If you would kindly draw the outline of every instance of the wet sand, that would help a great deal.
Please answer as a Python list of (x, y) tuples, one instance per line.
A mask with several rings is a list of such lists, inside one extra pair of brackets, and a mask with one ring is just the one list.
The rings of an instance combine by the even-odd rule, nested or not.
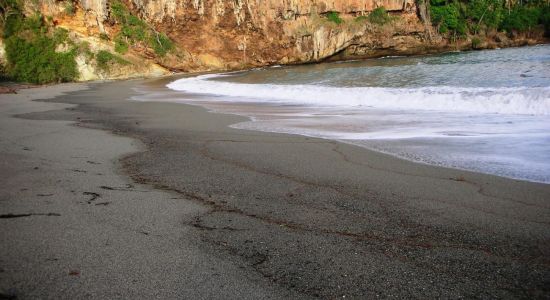
[[(48, 101), (81, 104), (75, 107), (24, 100), (24, 106), (1, 96), (3, 162), (1, 215), (36, 214), (25, 217), (0, 219), (2, 233), (0, 287), (5, 295), (13, 293), (23, 298), (116, 297), (148, 296), (198, 298), (335, 298), (339, 297), (492, 298), (548, 298), (550, 294), (550, 186), (469, 172), (418, 164), (347, 144), (300, 136), (241, 130), (227, 127), (244, 119), (238, 116), (208, 113), (204, 108), (182, 104), (127, 101), (137, 85), (150, 92), (160, 89), (168, 79), (94, 84), (87, 88)], [(27, 113), (16, 120), (11, 115)], [(29, 94), (42, 95), (30, 89)]]

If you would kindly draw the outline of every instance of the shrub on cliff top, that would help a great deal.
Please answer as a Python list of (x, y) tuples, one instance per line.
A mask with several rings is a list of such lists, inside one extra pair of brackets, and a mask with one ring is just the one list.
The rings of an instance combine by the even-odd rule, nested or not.
[(71, 2), (73, 1), (69, 1), (65, 4), (64, 13), (66, 14), (70, 16), (71, 16), (75, 15), (76, 11), (75, 5)]
[(471, 43), (472, 49), (479, 49), (481, 45), (481, 39), (477, 37), (473, 37), (475, 38), (472, 38)]
[(334, 23), (339, 24), (343, 23), (344, 22), (343, 19), (340, 18), (339, 13), (334, 11), (331, 11), (326, 14), (327, 20), (328, 20)]
[(529, 1), (511, 2), (503, 0), (430, 0), (430, 8), (431, 18), (433, 25), (438, 26), (440, 32), (445, 33), (449, 32), (455, 35), (459, 35), (463, 36), (469, 33), (476, 34), (484, 30), (497, 29), (510, 32), (515, 31), (523, 32), (528, 31), (539, 25), (544, 25), (547, 30), (550, 29), (550, 13), (549, 11), (548, 20), (544, 17), (545, 11), (550, 10), (549, 2), (541, 1)]
[(509, 32), (516, 30), (517, 31), (526, 31), (539, 24), (539, 20), (542, 14), (542, 10), (536, 7), (530, 7), (516, 6), (505, 16), (500, 28)]
[[(479, 27), (482, 23), (489, 28), (493, 29), (498, 28), (499, 24), (501, 23), (504, 16), (504, 4), (503, 0), (469, 0), (465, 6), (462, 11), (465, 18), (472, 22), (470, 28)], [(475, 29), (474, 32), (478, 32)]]
[(116, 36), (114, 40), (115, 44), (115, 50), (117, 53), (124, 54), (128, 51), (129, 46), (128, 44), (122, 36), (118, 35), (119, 36)]
[(152, 48), (158, 56), (165, 56), (169, 51), (173, 49), (173, 42), (163, 33), (158, 32), (141, 19), (131, 13), (129, 9), (120, 1), (115, 1), (111, 7), (111, 16), (115, 21), (121, 25), (121, 29), (115, 38), (115, 50), (120, 53), (125, 53), (128, 49), (128, 44), (140, 44)]
[(550, 35), (550, 6), (546, 6), (542, 11), (540, 19), (541, 22), (544, 26), (545, 32), (545, 36), (549, 37)]
[(379, 7), (375, 9), (368, 15), (368, 19), (371, 23), (379, 25), (383, 25), (391, 21), (391, 17), (388, 13), (384, 7)]
[(0, 2), (0, 29), (2, 29), (2, 37), (3, 35), (4, 28), (10, 16), (17, 15), (21, 15), (21, 9), (20, 0), (3, 0), (1, 1)]
[(111, 66), (115, 64), (125, 65), (129, 64), (129, 62), (116, 55), (115, 55), (108, 51), (104, 50), (99, 50), (95, 56), (96, 58), (97, 67), (101, 70), (105, 72), (111, 71), (110, 70)]
[(126, 17), (129, 13), (128, 14), (128, 10), (126, 7), (122, 2), (118, 1), (114, 1), (111, 5), (111, 17), (116, 21), (120, 23), (125, 23), (126, 19)]
[(157, 55), (162, 56), (166, 55), (169, 51), (173, 49), (173, 42), (163, 33), (154, 33), (150, 35), (150, 42), (149, 42), (152, 47)]
[(452, 4), (439, 6), (433, 5), (430, 7), (431, 11), (431, 17), (433, 23), (438, 25), (440, 33), (445, 33), (449, 31), (456, 31), (459, 25), (460, 13), (459, 6), (457, 2), (453, 2)]
[(8, 62), (8, 74), (13, 78), (19, 81), (43, 84), (51, 82), (65, 82), (74, 80), (78, 74), (76, 67), (75, 56), (75, 51), (61, 52), (59, 53), (55, 51), (57, 45), (53, 39), (46, 36), (40, 36), (30, 39), (26, 39), (15, 36), (6, 40), (6, 51)]

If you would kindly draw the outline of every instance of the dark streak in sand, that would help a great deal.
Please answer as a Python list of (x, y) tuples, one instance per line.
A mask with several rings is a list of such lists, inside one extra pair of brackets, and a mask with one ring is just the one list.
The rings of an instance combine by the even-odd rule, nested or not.
[(61, 216), (60, 214), (56, 213), (33, 213), (15, 214), (10, 213), (8, 214), (4, 214), (0, 215), (0, 219), (6, 219), (17, 218), (35, 216)]

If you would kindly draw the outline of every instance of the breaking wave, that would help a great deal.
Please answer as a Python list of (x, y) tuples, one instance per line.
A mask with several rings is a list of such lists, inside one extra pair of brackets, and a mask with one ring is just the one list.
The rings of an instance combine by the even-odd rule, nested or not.
[(224, 96), (215, 99), (216, 101), (233, 102), (253, 102), (301, 105), (323, 107), (357, 107), (395, 110), (421, 110), (489, 114), (544, 115), (550, 115), (550, 87), (508, 88), (468, 88), (443, 86), (439, 87), (405, 88), (371, 87), (335, 87), (309, 84), (305, 85), (252, 84), (229, 82), (214, 79), (232, 75), (222, 74), (213, 75), (209, 74), (190, 78), (179, 79), (167, 85), (171, 89), (196, 94), (219, 96)]

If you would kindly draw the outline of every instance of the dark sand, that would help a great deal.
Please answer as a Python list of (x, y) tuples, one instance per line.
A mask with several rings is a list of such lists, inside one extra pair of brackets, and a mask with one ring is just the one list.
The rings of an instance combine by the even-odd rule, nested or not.
[[(550, 298), (550, 186), (419, 164), (342, 143), (299, 136), (231, 129), (228, 125), (242, 121), (242, 117), (209, 113), (200, 107), (179, 104), (126, 101), (137, 85), (151, 91), (161, 89), (166, 79), (95, 84), (89, 89), (58, 97), (52, 101), (82, 105), (75, 107), (24, 101), (31, 111), (57, 110), (22, 115), (26, 119), (8, 117), (17, 103), (6, 108), (6, 96), (0, 99), (2, 130), (1, 214), (60, 213), (0, 219), (2, 230), (0, 292), (25, 298), (133, 298), (301, 298), (314, 297), (393, 298)], [(135, 139), (130, 139), (80, 127), (96, 128)], [(52, 120), (77, 121), (79, 127)], [(124, 155), (114, 168), (110, 162)], [(89, 203), (94, 193), (101, 195)]]

